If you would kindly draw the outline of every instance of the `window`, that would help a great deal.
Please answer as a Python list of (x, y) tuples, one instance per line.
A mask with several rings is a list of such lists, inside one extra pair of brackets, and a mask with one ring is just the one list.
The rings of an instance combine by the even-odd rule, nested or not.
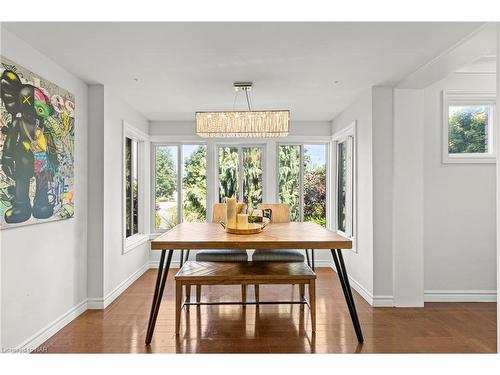
[(355, 123), (352, 123), (346, 128), (333, 136), (334, 179), (334, 184), (336, 192), (334, 196), (334, 229), (339, 233), (350, 238), (355, 238), (355, 207), (356, 199), (355, 195), (356, 191), (355, 180)]
[(290, 205), (290, 219), (293, 221), (310, 221), (315, 222), (323, 226), (327, 226), (327, 144), (280, 144), (278, 154), (278, 199), (280, 203), (284, 203)]
[(486, 163), (495, 161), (494, 141), (493, 130), (493, 118), (495, 102), (495, 96), (490, 94), (451, 92), (443, 92), (443, 163)]
[(148, 136), (124, 122), (123, 153), (123, 231), (123, 252), (125, 253), (150, 239), (144, 233), (144, 205), (143, 201), (144, 171), (142, 167), (144, 148), (144, 142)]
[(263, 191), (263, 147), (259, 146), (228, 146), (218, 146), (218, 160), (219, 202), (224, 202), (226, 197), (235, 197), (247, 204), (249, 212), (257, 207), (258, 203), (262, 203)]
[(196, 144), (179, 144), (171, 145), (156, 144), (153, 149), (154, 161), (154, 230), (168, 230), (183, 221), (190, 222), (201, 222), (206, 220), (206, 199), (207, 195), (206, 180), (207, 169), (206, 162), (206, 145)]
[(130, 237), (138, 233), (138, 164), (138, 141), (128, 137), (125, 138), (125, 153), (126, 157), (125, 166), (126, 202), (126, 238)]

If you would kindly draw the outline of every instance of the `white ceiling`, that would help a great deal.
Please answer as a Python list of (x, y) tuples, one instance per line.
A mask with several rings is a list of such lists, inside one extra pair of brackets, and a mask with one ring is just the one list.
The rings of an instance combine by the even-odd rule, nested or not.
[[(195, 111), (228, 110), (233, 109), (234, 93), (232, 86), (233, 81), (254, 81), (252, 100), (254, 109), (291, 109), (292, 120), (330, 120), (356, 98), (360, 92), (374, 85), (393, 85), (479, 27), (481, 23), (2, 23), (6, 28), (88, 83), (103, 83), (149, 120), (193, 120)], [(235, 109), (244, 109), (244, 99), (240, 96)]]

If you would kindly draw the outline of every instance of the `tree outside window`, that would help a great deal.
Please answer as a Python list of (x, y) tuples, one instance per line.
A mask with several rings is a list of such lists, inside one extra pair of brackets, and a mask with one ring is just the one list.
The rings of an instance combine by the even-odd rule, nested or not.
[(278, 159), (278, 198), (280, 203), (284, 203), (290, 205), (290, 221), (312, 221), (326, 227), (326, 152), (327, 148), (326, 144), (318, 144), (316, 145), (280, 145)]
[[(168, 230), (181, 221), (190, 222), (201, 222), (206, 220), (206, 198), (207, 194), (206, 187), (206, 145), (156, 145), (155, 150), (155, 230)], [(178, 169), (179, 157), (182, 157), (182, 179), (178, 175)], [(181, 191), (181, 197), (178, 196)]]

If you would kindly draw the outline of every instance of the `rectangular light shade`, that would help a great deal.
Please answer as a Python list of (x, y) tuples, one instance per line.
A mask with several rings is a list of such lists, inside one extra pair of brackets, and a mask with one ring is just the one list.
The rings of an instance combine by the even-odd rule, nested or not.
[(217, 112), (196, 112), (196, 133), (201, 137), (207, 138), (214, 137), (284, 137), (288, 135), (289, 129), (289, 110), (274, 110), (272, 111), (239, 111)]

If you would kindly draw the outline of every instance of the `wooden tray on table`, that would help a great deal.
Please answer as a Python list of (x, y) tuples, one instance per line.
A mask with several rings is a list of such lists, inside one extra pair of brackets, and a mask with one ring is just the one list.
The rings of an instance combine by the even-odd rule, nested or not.
[(261, 232), (265, 228), (267, 224), (266, 222), (262, 223), (250, 223), (248, 224), (248, 228), (230, 228), (225, 225), (225, 223), (221, 222), (220, 223), (225, 229), (227, 233), (243, 235), (257, 234)]

